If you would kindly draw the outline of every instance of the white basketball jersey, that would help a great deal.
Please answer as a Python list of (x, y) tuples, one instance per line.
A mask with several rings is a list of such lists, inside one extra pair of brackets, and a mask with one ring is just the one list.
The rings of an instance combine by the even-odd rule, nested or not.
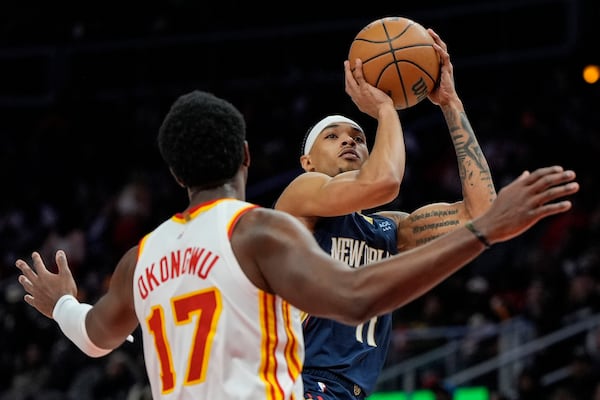
[(142, 328), (145, 363), (154, 399), (266, 400), (303, 399), (301, 372), (304, 354), (304, 346), (299, 311), (281, 298), (258, 289), (250, 282), (240, 267), (231, 247), (230, 236), (239, 217), (257, 205), (233, 199), (220, 199), (199, 205), (187, 215), (178, 214), (163, 223), (141, 241), (138, 259), (134, 276), (134, 294), (135, 310)]

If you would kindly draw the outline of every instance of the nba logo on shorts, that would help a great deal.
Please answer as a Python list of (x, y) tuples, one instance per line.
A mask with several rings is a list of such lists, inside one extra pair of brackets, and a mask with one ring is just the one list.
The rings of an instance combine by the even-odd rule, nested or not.
[(318, 382), (318, 384), (320, 391), (324, 393), (326, 390), (326, 385), (324, 383), (320, 382)]

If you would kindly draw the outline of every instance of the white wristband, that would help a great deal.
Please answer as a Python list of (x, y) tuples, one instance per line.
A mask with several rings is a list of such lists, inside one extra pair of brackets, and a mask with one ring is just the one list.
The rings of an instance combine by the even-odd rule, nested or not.
[(63, 333), (87, 355), (95, 358), (103, 356), (111, 352), (112, 350), (101, 349), (91, 342), (87, 333), (85, 322), (87, 313), (93, 307), (85, 303), (79, 303), (77, 299), (71, 295), (63, 295), (57, 302), (53, 310), (53, 319), (57, 322)]

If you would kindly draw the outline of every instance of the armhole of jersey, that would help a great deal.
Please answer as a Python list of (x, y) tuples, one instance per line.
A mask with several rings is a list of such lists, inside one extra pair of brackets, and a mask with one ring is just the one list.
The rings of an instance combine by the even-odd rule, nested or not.
[(252, 209), (259, 208), (259, 206), (254, 204), (250, 204), (246, 206), (241, 208), (234, 214), (230, 220), (228, 225), (227, 232), (229, 239), (231, 239), (232, 232), (240, 218), (243, 215), (247, 212)]
[(300, 312), (301, 320), (303, 322), (304, 322), (308, 319), (309, 315), (309, 314), (303, 311)]
[(136, 259), (136, 263), (138, 261), (141, 254), (150, 235), (150, 233), (148, 233), (139, 241)]

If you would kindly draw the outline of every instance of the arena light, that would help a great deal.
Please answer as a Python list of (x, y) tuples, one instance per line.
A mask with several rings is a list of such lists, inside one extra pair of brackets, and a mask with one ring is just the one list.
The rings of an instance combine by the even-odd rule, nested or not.
[(598, 65), (590, 64), (584, 67), (582, 74), (582, 76), (585, 82), (589, 84), (595, 84), (600, 78), (600, 68)]

